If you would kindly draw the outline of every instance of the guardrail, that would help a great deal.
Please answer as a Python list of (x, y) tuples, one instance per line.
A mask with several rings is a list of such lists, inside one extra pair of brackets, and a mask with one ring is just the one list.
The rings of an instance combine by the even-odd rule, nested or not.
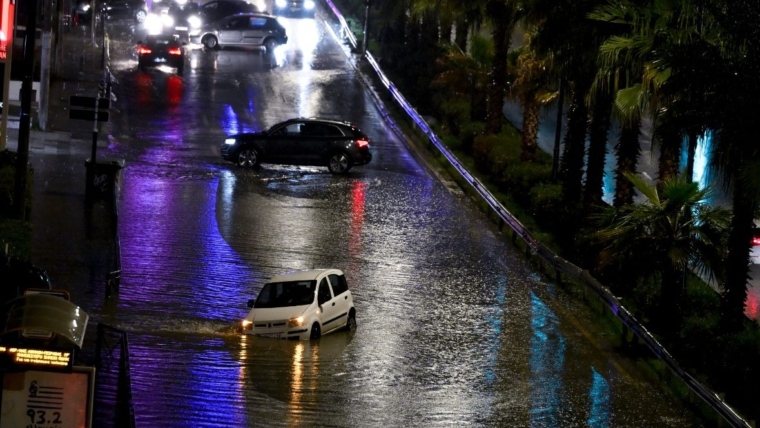
[[(674, 374), (719, 415), (733, 427), (752, 428), (755, 424), (750, 424), (735, 412), (724, 400), (685, 371), (669, 353), (654, 337), (620, 302), (608, 289), (583, 269), (560, 257), (533, 237), (531, 233), (508, 211), (500, 203), (476, 177), (472, 176), (469, 172), (432, 130), (426, 122), (408, 102), (382, 71), (370, 52), (365, 52), (363, 57), (369, 62), (380, 80), (402, 109), (429, 139), (431, 144), (436, 148), (500, 218), (506, 224), (513, 230), (513, 238), (520, 237), (531, 252), (556, 270), (580, 282), (590, 289), (633, 334), (647, 346)], [(340, 24), (341, 33), (356, 50), (356, 39), (339, 10), (330, 0), (325, 1), (333, 12)], [(384, 111), (383, 116), (389, 116)]]

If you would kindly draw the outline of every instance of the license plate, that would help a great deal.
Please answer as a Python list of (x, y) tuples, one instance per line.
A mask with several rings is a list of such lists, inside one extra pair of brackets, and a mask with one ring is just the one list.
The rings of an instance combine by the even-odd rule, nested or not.
[(261, 337), (266, 338), (278, 338), (281, 336), (278, 334), (260, 334), (257, 336)]

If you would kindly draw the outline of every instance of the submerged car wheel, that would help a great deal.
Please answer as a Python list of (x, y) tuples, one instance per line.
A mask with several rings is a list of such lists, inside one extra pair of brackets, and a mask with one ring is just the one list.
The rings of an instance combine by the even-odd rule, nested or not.
[(243, 149), (238, 156), (238, 165), (242, 167), (246, 167), (250, 168), (258, 166), (259, 162), (258, 152), (254, 149)]
[(354, 310), (351, 310), (349, 314), (345, 329), (350, 332), (356, 331), (357, 327), (357, 324)]
[(331, 173), (336, 174), (343, 174), (348, 172), (351, 168), (351, 161), (346, 153), (341, 152), (331, 155), (328, 161), (328, 168)]
[(310, 335), (310, 339), (315, 340), (315, 339), (319, 339), (321, 336), (321, 329), (319, 324), (315, 322), (312, 327), (311, 330)]
[(278, 45), (276, 40), (272, 38), (270, 38), (266, 40), (264, 45), (268, 53), (272, 53), (277, 46)]
[(203, 45), (208, 49), (217, 49), (218, 47), (218, 41), (216, 37), (211, 35), (207, 35), (209, 36), (204, 37), (202, 41)]

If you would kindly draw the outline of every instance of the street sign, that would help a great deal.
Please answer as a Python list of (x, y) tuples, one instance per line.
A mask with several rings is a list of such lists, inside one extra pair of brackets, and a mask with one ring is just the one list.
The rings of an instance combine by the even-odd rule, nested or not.
[(105, 122), (109, 122), (109, 111), (98, 111), (96, 116), (95, 110), (89, 110), (69, 109), (69, 119), (83, 120)]
[[(76, 96), (70, 96), (70, 101), (69, 105), (72, 107), (77, 107), (95, 109), (96, 107), (96, 97)], [(110, 108), (110, 99), (106, 98), (97, 98), (97, 108), (99, 109), (106, 110)]]

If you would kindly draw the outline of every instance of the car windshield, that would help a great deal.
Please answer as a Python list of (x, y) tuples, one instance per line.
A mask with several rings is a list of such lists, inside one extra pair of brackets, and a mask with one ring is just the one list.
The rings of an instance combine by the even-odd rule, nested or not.
[(271, 308), (295, 306), (307, 305), (314, 301), (316, 286), (316, 281), (312, 280), (310, 281), (274, 282), (265, 284), (255, 301), (254, 308)]

